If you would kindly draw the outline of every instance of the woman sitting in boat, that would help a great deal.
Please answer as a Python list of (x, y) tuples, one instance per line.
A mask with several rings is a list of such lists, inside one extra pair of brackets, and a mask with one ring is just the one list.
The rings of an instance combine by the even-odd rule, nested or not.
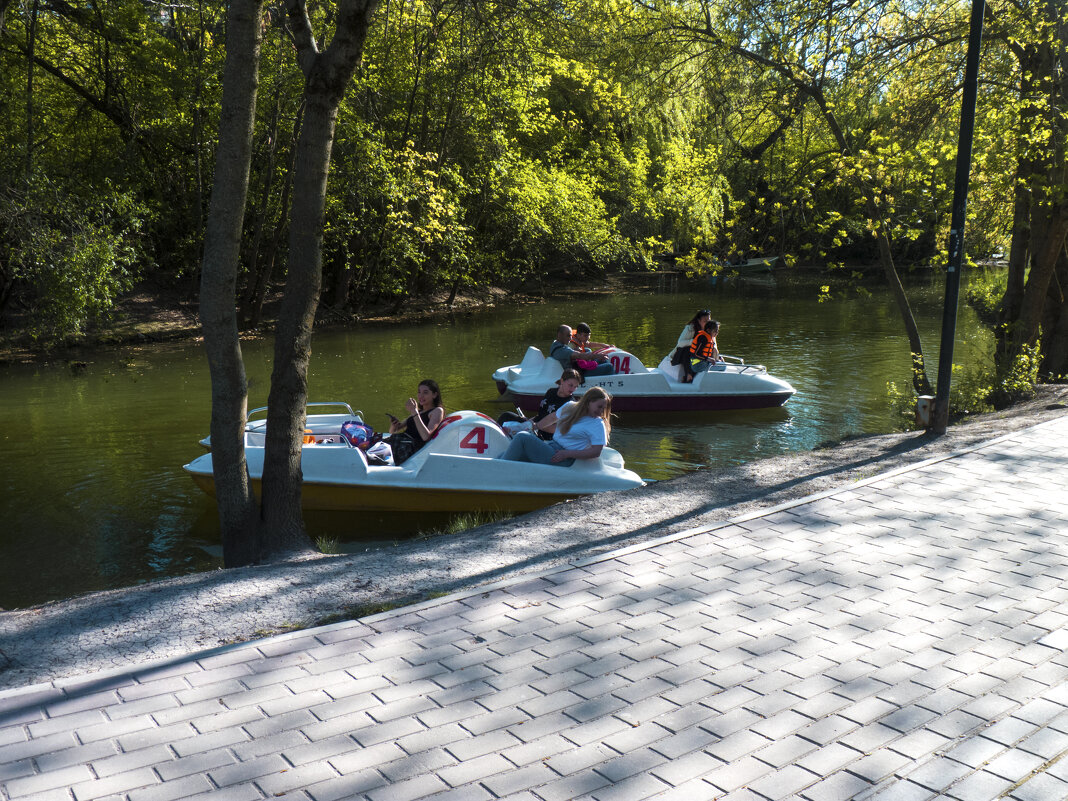
[(690, 346), (690, 352), (689, 365), (694, 374), (712, 370), (719, 371), (726, 370), (726, 366), (718, 350), (716, 339), (720, 326), (719, 322), (711, 319), (706, 322), (704, 329), (696, 334)]
[(690, 364), (690, 348), (696, 335), (704, 330), (706, 324), (711, 318), (711, 310), (705, 309), (697, 312), (684, 328), (678, 339), (675, 352), (671, 360), (671, 365), (682, 365), (683, 373), (681, 380), (684, 383), (692, 383), (695, 374)]
[(439, 386), (434, 380), (426, 379), (419, 383), (416, 397), (408, 399), (405, 405), (410, 416), (402, 421), (390, 414), (390, 434), (387, 440), (393, 452), (394, 464), (400, 464), (420, 449), (429, 440), (444, 418), (444, 411)]
[(577, 459), (594, 459), (599, 457), (608, 440), (611, 428), (610, 421), (611, 396), (600, 387), (590, 387), (579, 400), (566, 403), (558, 410), (556, 431), (551, 441), (543, 441), (531, 433), (521, 432), (512, 439), (507, 450), (499, 458), (503, 459), (564, 466), (571, 466)]

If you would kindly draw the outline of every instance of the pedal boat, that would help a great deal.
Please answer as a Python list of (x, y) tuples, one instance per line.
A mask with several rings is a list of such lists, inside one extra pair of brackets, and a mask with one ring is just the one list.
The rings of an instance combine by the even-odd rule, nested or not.
[[(692, 411), (758, 409), (782, 406), (796, 391), (789, 383), (769, 374), (765, 366), (745, 364), (743, 359), (725, 355), (726, 370), (699, 373), (691, 384), (682, 382), (682, 367), (671, 364), (671, 353), (654, 368), (647, 368), (637, 356), (612, 346), (599, 351), (610, 359), (616, 370), (614, 375), (588, 376), (575, 394), (579, 395), (592, 386), (602, 387), (612, 395), (612, 411)], [(502, 367), (493, 374), (499, 392), (510, 393), (518, 407), (527, 410), (536, 409), (544, 394), (560, 378), (563, 368), (559, 361), (545, 356), (540, 349), (530, 346), (519, 364)]]
[[(447, 415), (430, 441), (400, 466), (370, 466), (364, 451), (350, 443), (341, 432), (344, 420), (359, 420), (359, 415), (308, 415), (301, 455), (303, 508), (313, 510), (349, 510), (455, 512), (481, 510), (525, 512), (579, 496), (643, 486), (642, 478), (625, 468), (621, 454), (607, 446), (598, 459), (577, 461), (573, 466), (544, 465), (495, 459), (507, 449), (508, 437), (492, 419), (481, 413), (467, 410)], [(244, 435), (246, 460), (255, 491), (259, 495), (263, 467), (266, 420), (248, 423)], [(209, 452), (183, 466), (200, 488), (214, 498), (212, 456)]]

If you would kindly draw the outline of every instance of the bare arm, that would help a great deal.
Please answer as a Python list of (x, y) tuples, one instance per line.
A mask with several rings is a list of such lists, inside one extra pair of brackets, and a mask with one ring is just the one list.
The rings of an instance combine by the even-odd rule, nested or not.
[(540, 430), (548, 432), (553, 432), (557, 423), (557, 416), (556, 412), (553, 412), (540, 419), (535, 425)]
[(435, 407), (429, 414), (429, 419), (427, 423), (424, 423), (422, 417), (417, 413), (412, 415), (415, 427), (421, 438), (424, 442), (428, 440), (440, 424), (444, 416), (444, 410), (440, 407)]

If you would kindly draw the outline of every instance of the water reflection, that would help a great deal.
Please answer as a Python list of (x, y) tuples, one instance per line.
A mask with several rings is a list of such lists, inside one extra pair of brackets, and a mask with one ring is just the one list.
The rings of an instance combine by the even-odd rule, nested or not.
[[(402, 415), (403, 403), (425, 376), (439, 381), (447, 409), (475, 408), (495, 416), (510, 404), (499, 397), (490, 376), (497, 367), (519, 361), (529, 343), (546, 348), (560, 323), (589, 322), (597, 338), (617, 343), (653, 366), (672, 349), (680, 330), (696, 309), (710, 307), (723, 324), (721, 350), (767, 367), (796, 386), (797, 394), (784, 409), (690, 414), (629, 414), (616, 419), (612, 441), (631, 469), (650, 479), (666, 479), (700, 467), (732, 465), (789, 451), (804, 450), (844, 436), (890, 430), (892, 422), (885, 400), (887, 379), (909, 382), (909, 355), (892, 300), (881, 291), (851, 301), (819, 304), (813, 287), (737, 288), (663, 294), (644, 292), (605, 294), (500, 308), (447, 320), (316, 333), (310, 377), (311, 400), (347, 400), (378, 428), (385, 428), (387, 412)], [(180, 467), (202, 452), (196, 442), (209, 431), (210, 383), (202, 348), (192, 342), (100, 351), (82, 357), (89, 365), (76, 374), (63, 365), (0, 365), (0, 432), (5, 454), (0, 473), (0, 605), (6, 608), (216, 567), (218, 535), (214, 503), (196, 489)], [(309, 516), (312, 534), (340, 538), (347, 549), (372, 547), (442, 525), (444, 520), (395, 515)], [(252, 407), (266, 404), (272, 355), (269, 339), (243, 342)], [(967, 365), (987, 356), (990, 338), (962, 306), (957, 360)], [(912, 291), (924, 341), (936, 346), (941, 318), (940, 288)]]

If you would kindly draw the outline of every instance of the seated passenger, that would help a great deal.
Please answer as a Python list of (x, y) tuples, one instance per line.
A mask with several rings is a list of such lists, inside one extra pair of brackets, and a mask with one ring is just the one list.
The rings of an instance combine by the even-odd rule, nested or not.
[(544, 440), (551, 440), (557, 428), (557, 411), (568, 402), (574, 400), (574, 393), (582, 382), (582, 376), (574, 369), (565, 369), (560, 379), (556, 382), (557, 386), (549, 389), (539, 404), (537, 415), (533, 416), (534, 433)]
[(434, 380), (426, 379), (419, 383), (416, 398), (409, 398), (405, 404), (409, 415), (403, 422), (392, 414), (386, 413), (390, 419), (390, 433), (385, 441), (391, 446), (394, 463), (398, 465), (402, 463), (424, 446), (441, 423), (444, 413), (440, 389)]
[(571, 347), (571, 341), (573, 333), (571, 327), (565, 324), (558, 328), (556, 338), (550, 346), (549, 355), (560, 362), (564, 369), (577, 369), (582, 376), (591, 376), (609, 375), (615, 372), (610, 361), (601, 355), (579, 351)]
[(532, 432), (544, 440), (551, 440), (556, 428), (557, 419), (556, 414), (557, 410), (566, 403), (574, 399), (574, 393), (582, 382), (582, 377), (577, 370), (568, 368), (564, 370), (561, 378), (556, 381), (556, 386), (549, 389), (539, 403), (538, 410), (532, 418), (527, 418), (517, 406), (516, 412), (506, 411), (499, 415), (496, 422), (510, 438), (521, 431)]
[(571, 347), (578, 351), (588, 353), (610, 347), (608, 343), (591, 342), (590, 338), (592, 334), (592, 330), (588, 324), (580, 321), (574, 329), (571, 342)]
[(697, 333), (704, 330), (705, 325), (711, 318), (711, 312), (706, 309), (698, 311), (682, 331), (677, 342), (676, 349), (671, 358), (671, 365), (679, 365), (683, 368), (682, 383), (689, 383), (693, 381), (694, 374), (690, 362), (690, 347)]
[(703, 329), (696, 334), (690, 346), (690, 367), (695, 375), (699, 373), (711, 370), (720, 371), (726, 370), (726, 366), (718, 350), (716, 340), (719, 330), (719, 322), (709, 319)]
[(505, 452), (498, 458), (549, 465), (571, 466), (577, 459), (597, 459), (608, 442), (611, 427), (610, 420), (611, 396), (600, 387), (591, 387), (579, 400), (566, 403), (557, 412), (557, 429), (551, 441), (543, 441), (531, 433), (521, 432), (514, 437)]

